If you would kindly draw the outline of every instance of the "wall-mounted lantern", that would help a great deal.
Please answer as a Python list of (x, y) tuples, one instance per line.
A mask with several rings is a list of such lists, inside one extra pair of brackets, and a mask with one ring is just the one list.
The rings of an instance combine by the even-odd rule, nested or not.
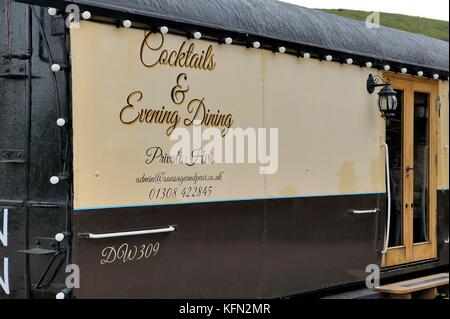
[(367, 83), (367, 89), (370, 94), (374, 92), (377, 87), (383, 87), (378, 94), (378, 106), (383, 118), (386, 120), (388, 125), (390, 121), (394, 116), (397, 109), (398, 103), (397, 96), (397, 92), (394, 90), (389, 82), (387, 82), (377, 75), (370, 74)]

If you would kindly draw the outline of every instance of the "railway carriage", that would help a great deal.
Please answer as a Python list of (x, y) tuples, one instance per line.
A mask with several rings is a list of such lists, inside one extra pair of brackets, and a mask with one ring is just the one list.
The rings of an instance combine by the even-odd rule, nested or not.
[[(159, 0), (155, 1), (89, 0), (58, 1), (0, 0), (0, 298), (237, 298), (276, 298), (297, 295), (323, 296), (366, 287), (366, 277), (379, 268), (382, 282), (403, 277), (448, 272), (448, 181), (449, 110), (448, 85), (448, 42), (344, 18), (273, 0)], [(216, 148), (213, 154), (196, 147), (185, 156), (172, 152), (175, 141), (187, 134), (210, 137), (202, 142), (234, 142), (244, 151), (223, 154)]]

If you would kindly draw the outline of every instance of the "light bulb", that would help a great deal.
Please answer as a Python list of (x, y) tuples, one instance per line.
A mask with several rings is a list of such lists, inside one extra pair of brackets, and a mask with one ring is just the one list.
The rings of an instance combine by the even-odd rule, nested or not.
[(438, 75), (440, 74), (434, 74), (433, 77), (435, 80), (438, 80), (440, 76)]
[(373, 63), (371, 62), (366, 62), (366, 64), (365, 64), (367, 68), (372, 68), (373, 67)]
[(279, 47), (278, 48), (278, 52), (282, 54), (284, 54), (286, 52), (286, 48), (283, 46)]
[(256, 41), (252, 43), (253, 48), (257, 49), (261, 47), (261, 43), (257, 41)]
[(390, 65), (385, 65), (384, 68), (385, 71), (390, 71), (391, 68)]
[(406, 74), (408, 71), (408, 69), (406, 68), (402, 68), (401, 71), (401, 73)]
[(162, 34), (167, 34), (169, 32), (169, 28), (165, 26), (161, 26), (159, 29), (159, 32)]
[(421, 77), (424, 75), (424, 72), (422, 71), (418, 71), (417, 74), (420, 78)]
[(55, 298), (58, 300), (62, 300), (65, 299), (66, 296), (65, 295), (63, 292), (59, 292), (57, 293)]
[(311, 56), (310, 53), (304, 53), (303, 56), (304, 59), (310, 59)]
[(60, 178), (57, 176), (53, 176), (50, 178), (50, 182), (52, 185), (56, 185), (60, 182)]
[(325, 57), (326, 61), (331, 62), (333, 59), (334, 58), (330, 55), (328, 55)]
[(346, 63), (350, 65), (353, 64), (354, 60), (353, 62), (353, 59), (349, 58), (346, 60)]
[(59, 233), (54, 236), (56, 237), (54, 237), (57, 242), (61, 242), (65, 239), (65, 235), (63, 233)]
[(231, 37), (227, 37), (226, 39), (225, 37), (224, 43), (228, 45), (230, 45), (234, 42), (233, 41)]
[(56, 16), (58, 12), (56, 8), (54, 8), (50, 7), (49, 9), (48, 7), (48, 14), (51, 16)]
[(199, 31), (193, 33), (193, 37), (196, 39), (201, 39), (202, 35), (201, 32), (197, 32)]
[(56, 122), (56, 123), (58, 127), (61, 127), (65, 126), (66, 122), (67, 121), (63, 118), (58, 118)]
[(54, 64), (51, 66), (51, 70), (56, 73), (57, 71), (58, 73), (61, 69), (61, 66), (58, 64)]
[(92, 16), (90, 12), (88, 11), (84, 11), (82, 14), (82, 18), (85, 20), (87, 20), (91, 19)]
[(129, 20), (126, 20), (122, 21), (122, 24), (124, 28), (131, 28), (132, 24), (133, 23)]

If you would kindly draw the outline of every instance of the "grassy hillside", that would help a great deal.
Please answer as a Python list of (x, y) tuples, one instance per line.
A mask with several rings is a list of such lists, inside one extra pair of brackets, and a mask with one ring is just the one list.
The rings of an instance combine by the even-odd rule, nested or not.
[[(449, 42), (449, 22), (418, 17), (409, 16), (397, 14), (381, 13), (381, 25), (424, 35), (444, 40)], [(321, 9), (322, 11), (346, 17), (365, 21), (370, 12), (339, 9)]]

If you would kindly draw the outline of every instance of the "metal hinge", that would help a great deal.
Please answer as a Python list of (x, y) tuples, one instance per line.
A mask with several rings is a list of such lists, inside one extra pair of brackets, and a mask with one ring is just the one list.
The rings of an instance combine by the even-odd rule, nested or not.
[(56, 254), (61, 251), (62, 251), (60, 246), (58, 242), (54, 238), (42, 237), (35, 237), (34, 242), (34, 247), (30, 249), (20, 250), (17, 252), (30, 255), (52, 255)]
[(12, 150), (0, 149), (0, 163), (17, 163), (21, 164), (26, 162), (25, 157), (24, 151), (20, 150)]
[(0, 66), (0, 78), (13, 79), (24, 79), (28, 78), (27, 65), (27, 61), (18, 61), (14, 62), (11, 62), (11, 63)]
[(12, 60), (10, 59), (26, 60), (30, 60), (32, 56), (30, 53), (27, 53), (23, 54), (6, 54), (1, 56), (5, 59)]

